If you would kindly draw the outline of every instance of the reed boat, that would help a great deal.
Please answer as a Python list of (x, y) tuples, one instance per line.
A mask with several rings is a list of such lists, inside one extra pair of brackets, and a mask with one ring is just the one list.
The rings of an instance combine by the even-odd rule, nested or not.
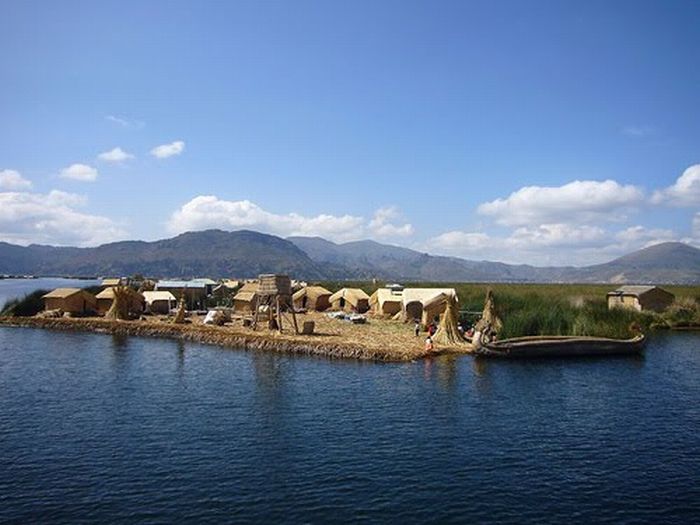
[(516, 358), (543, 357), (603, 356), (641, 354), (646, 341), (645, 334), (641, 334), (626, 340), (592, 337), (570, 336), (537, 336), (521, 337), (492, 342), (481, 341), (481, 345), (476, 345), (473, 354), (491, 357)]

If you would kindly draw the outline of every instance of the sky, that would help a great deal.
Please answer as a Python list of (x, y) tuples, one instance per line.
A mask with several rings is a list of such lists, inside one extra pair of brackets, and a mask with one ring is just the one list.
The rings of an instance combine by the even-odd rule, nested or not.
[(370, 239), (440, 255), (541, 265), (597, 264), (657, 242), (678, 241), (700, 245), (700, 1), (396, 1), (314, 2), (154, 1), (46, 2), (0, 0), (0, 242), (87, 246), (127, 239), (155, 240), (202, 228), (251, 229), (282, 236), (320, 236), (336, 242)]

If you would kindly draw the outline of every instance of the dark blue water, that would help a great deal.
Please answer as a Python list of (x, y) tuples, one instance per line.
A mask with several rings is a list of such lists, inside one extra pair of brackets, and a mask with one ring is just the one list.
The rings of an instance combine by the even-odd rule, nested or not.
[(532, 362), (478, 361), (468, 357), (445, 357), (425, 362), (386, 365), (245, 352), (171, 341), (1, 328), (0, 337), (0, 521), (79, 523), (291, 522), (514, 523), (688, 523), (700, 521), (700, 339), (690, 333), (655, 336), (644, 358)]
[(96, 285), (101, 281), (93, 280), (63, 279), (62, 278), (39, 278), (35, 279), (0, 279), (0, 311), (7, 300), (24, 296), (36, 290), (43, 289), (50, 290), (61, 287), (74, 287), (81, 288)]

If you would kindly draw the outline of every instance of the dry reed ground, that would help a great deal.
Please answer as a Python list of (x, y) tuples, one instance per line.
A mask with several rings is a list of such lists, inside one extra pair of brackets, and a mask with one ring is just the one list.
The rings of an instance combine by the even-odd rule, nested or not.
[[(380, 319), (371, 319), (365, 325), (355, 325), (345, 321), (330, 319), (319, 313), (309, 313), (296, 316), (300, 326), (306, 320), (313, 320), (316, 326), (314, 335), (295, 335), (290, 323), (285, 323), (283, 333), (260, 328), (255, 331), (245, 327), (239, 321), (220, 327), (202, 324), (202, 318), (193, 316), (190, 324), (175, 324), (164, 318), (156, 318), (146, 321), (114, 321), (101, 318), (71, 318), (45, 319), (33, 317), (0, 317), (0, 324), (11, 326), (20, 326), (62, 330), (70, 330), (180, 339), (235, 348), (272, 351), (380, 361), (409, 361), (429, 356), (424, 347), (424, 336), (415, 337), (412, 324)], [(434, 353), (451, 352), (465, 352), (469, 350), (469, 345), (449, 346), (437, 346)]]

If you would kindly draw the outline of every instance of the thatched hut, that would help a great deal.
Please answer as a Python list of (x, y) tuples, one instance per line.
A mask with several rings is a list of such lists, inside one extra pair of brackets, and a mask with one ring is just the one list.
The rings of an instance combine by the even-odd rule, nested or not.
[(155, 314), (160, 314), (167, 315), (175, 307), (177, 300), (171, 292), (167, 291), (144, 291), (142, 294), (144, 298), (146, 306), (146, 311)]
[(43, 296), (45, 310), (60, 310), (69, 314), (82, 315), (95, 312), (97, 307), (97, 302), (95, 296), (84, 290), (77, 288), (58, 288)]
[(319, 311), (324, 311), (330, 307), (330, 297), (332, 296), (332, 292), (320, 286), (306, 286), (293, 294), (293, 302), (295, 309), (305, 309)]
[(373, 313), (376, 315), (387, 316), (393, 316), (402, 311), (403, 295), (402, 291), (398, 291), (388, 288), (379, 288), (371, 295), (369, 303)]
[(343, 288), (330, 296), (329, 300), (334, 310), (343, 310), (349, 312), (363, 313), (369, 310), (369, 296), (362, 290), (358, 288)]
[(627, 285), (629, 286), (623, 286), (607, 294), (608, 309), (619, 308), (626, 308), (638, 311), (649, 311), (662, 312), (672, 304), (675, 298), (673, 294), (656, 286)]
[(446, 305), (446, 301), (445, 297), (452, 298), (458, 303), (458, 297), (455, 289), (451, 288), (406, 288), (403, 292), (402, 316), (405, 321), (419, 321), (425, 327), (431, 323), (439, 321), (439, 316), (445, 311)]
[[(128, 296), (126, 310), (133, 315), (139, 315), (145, 310), (146, 304), (144, 297), (142, 294), (130, 288), (124, 288)], [(115, 287), (112, 286), (105, 289), (95, 296), (97, 303), (97, 313), (101, 315), (105, 315), (111, 307), (115, 297)]]
[(241, 287), (236, 295), (234, 296), (233, 303), (234, 312), (238, 314), (252, 314), (254, 310), (259, 290), (259, 284), (256, 282), (248, 282)]

